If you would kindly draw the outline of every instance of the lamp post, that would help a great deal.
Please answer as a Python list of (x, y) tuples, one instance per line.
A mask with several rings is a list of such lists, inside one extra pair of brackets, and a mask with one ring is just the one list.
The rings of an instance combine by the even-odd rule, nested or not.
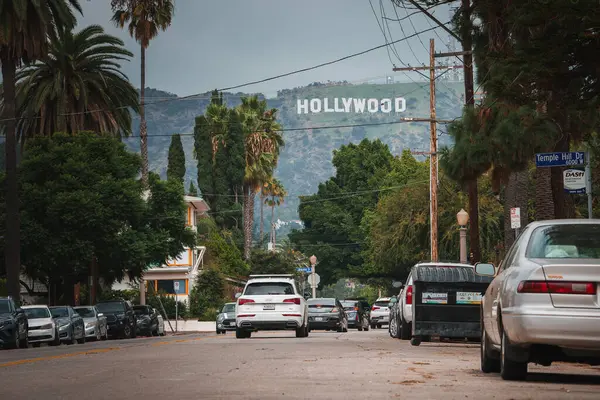
[(462, 208), (456, 215), (458, 224), (460, 227), (459, 232), (460, 230), (460, 263), (467, 263), (467, 241), (466, 243), (467, 235), (467, 231), (466, 226), (469, 220), (469, 216), (467, 212)]
[(316, 298), (316, 287), (315, 270), (315, 266), (317, 261), (317, 257), (313, 254), (309, 259), (311, 265), (311, 269), (312, 295), (312, 299)]

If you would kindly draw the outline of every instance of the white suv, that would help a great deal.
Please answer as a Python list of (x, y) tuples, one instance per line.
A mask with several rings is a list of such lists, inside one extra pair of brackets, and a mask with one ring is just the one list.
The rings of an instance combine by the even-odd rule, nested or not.
[(382, 298), (378, 298), (372, 307), (370, 317), (371, 315), (370, 324), (372, 329), (383, 327), (381, 326), (389, 324), (389, 304), (392, 298), (386, 297)]
[(236, 317), (236, 338), (249, 338), (252, 331), (267, 330), (296, 330), (296, 337), (308, 337), (308, 314), (306, 301), (298, 292), (292, 275), (250, 275), (243, 292), (238, 298), (235, 311)]

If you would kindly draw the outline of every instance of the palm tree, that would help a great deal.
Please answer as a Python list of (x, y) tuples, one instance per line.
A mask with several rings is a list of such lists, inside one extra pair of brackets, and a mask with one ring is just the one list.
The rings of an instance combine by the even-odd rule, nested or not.
[(257, 96), (241, 98), (242, 104), (238, 107), (245, 133), (245, 155), (246, 163), (244, 181), (244, 202), (243, 206), (244, 224), (244, 256), (248, 261), (250, 257), (254, 216), (254, 202), (256, 191), (271, 178), (279, 157), (280, 149), (284, 144), (280, 131), (281, 127), (276, 121), (277, 109), (267, 110), (266, 100), (259, 100)]
[(129, 33), (141, 46), (141, 58), (140, 109), (140, 138), (142, 161), (142, 182), (146, 187), (148, 183), (148, 173), (149, 163), (148, 158), (147, 127), (145, 117), (145, 80), (146, 52), (151, 40), (155, 38), (160, 31), (165, 31), (171, 24), (174, 11), (174, 0), (111, 0), (111, 7), (113, 11), (113, 15), (112, 20), (118, 27), (123, 28), (127, 25)]
[(17, 113), (21, 118), (17, 126), (22, 146), (26, 138), (36, 135), (44, 135), (49, 136), (58, 131), (70, 133), (74, 133), (85, 130), (111, 134), (128, 136), (131, 132), (131, 116), (129, 108), (139, 112), (139, 102), (136, 90), (121, 71), (119, 62), (128, 60), (134, 55), (124, 48), (124, 42), (113, 36), (106, 34), (101, 26), (92, 25), (75, 34), (69, 30), (62, 32), (50, 41), (48, 56), (43, 61), (30, 64), (17, 73)]
[(272, 178), (263, 185), (263, 192), (266, 198), (261, 205), (261, 229), (263, 224), (262, 217), (262, 209), (263, 203), (271, 207), (271, 242), (275, 244), (275, 233), (274, 214), (275, 206), (279, 206), (283, 203), (287, 193), (282, 183), (278, 179)]
[(70, 29), (76, 25), (76, 17), (72, 9), (83, 12), (78, 0), (0, 0), (0, 63), (2, 64), (3, 94), (4, 105), (2, 114), (5, 125), (6, 141), (5, 145), (6, 181), (6, 233), (5, 252), (8, 293), (18, 302), (20, 298), (19, 274), (20, 270), (20, 231), (18, 185), (17, 177), (16, 102), (15, 98), (16, 70), (24, 61), (30, 61), (44, 57), (47, 53), (48, 46), (47, 37), (55, 36), (59, 30)]

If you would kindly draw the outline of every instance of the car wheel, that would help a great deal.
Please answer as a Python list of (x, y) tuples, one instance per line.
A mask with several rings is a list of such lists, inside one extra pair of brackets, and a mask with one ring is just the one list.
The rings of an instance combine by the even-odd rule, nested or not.
[(370, 325), (371, 329), (375, 329), (376, 327), (376, 325), (374, 324), (372, 324)]
[(500, 372), (500, 361), (498, 356), (494, 351), (485, 330), (485, 328), (482, 321), (481, 331), (482, 331), (481, 335), (480, 358), (481, 370), (485, 373)]
[(418, 346), (420, 345), (422, 340), (421, 339), (420, 337), (413, 337), (412, 339), (411, 337), (410, 344), (413, 346)]
[(126, 325), (123, 330), (123, 335), (125, 339), (130, 339), (132, 334), (131, 327), (128, 325)]
[(59, 346), (60, 344), (60, 339), (58, 330), (55, 331), (55, 336), (53, 341), (48, 344), (51, 346)]
[(26, 349), (29, 348), (28, 333), (26, 333), (25, 336), (25, 338), (20, 339), (18, 345), (18, 347), (22, 349)]
[(390, 321), (389, 328), (390, 332), (390, 336), (394, 338), (399, 338), (400, 336), (400, 329), (398, 325), (398, 318), (394, 318), (394, 319)]
[(304, 325), (296, 329), (296, 337), (298, 338), (302, 338), (307, 336), (308, 334), (306, 325)]
[(511, 347), (510, 343), (504, 330), (502, 332), (501, 354), (500, 361), (500, 372), (502, 379), (507, 380), (526, 380), (527, 375), (528, 362), (520, 362), (514, 361), (510, 359)]
[(249, 334), (247, 337), (247, 331), (243, 330), (239, 328), (236, 328), (236, 338), (238, 339), (242, 339), (250, 337)]

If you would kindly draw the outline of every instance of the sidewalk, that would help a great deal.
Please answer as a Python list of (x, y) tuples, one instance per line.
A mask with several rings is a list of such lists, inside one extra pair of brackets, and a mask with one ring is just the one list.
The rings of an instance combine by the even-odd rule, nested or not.
[[(177, 333), (207, 332), (216, 332), (216, 321), (200, 321), (190, 320), (186, 321), (180, 320), (177, 323)], [(171, 334), (171, 326), (175, 330), (175, 320), (170, 320), (171, 325), (170, 327), (167, 321), (164, 322), (165, 332)]]

